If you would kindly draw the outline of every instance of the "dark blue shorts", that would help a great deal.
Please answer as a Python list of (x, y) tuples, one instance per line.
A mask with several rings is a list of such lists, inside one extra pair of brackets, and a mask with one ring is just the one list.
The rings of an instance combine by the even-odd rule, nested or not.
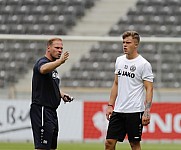
[(52, 109), (44, 106), (42, 106), (35, 104), (31, 104), (30, 112), (30, 116), (32, 127), (33, 134), (34, 140), (35, 149), (47, 149), (45, 150), (56, 149), (57, 147), (58, 129), (58, 119), (56, 109)]
[(124, 140), (126, 135), (128, 136), (128, 140), (131, 142), (136, 141), (141, 141), (142, 131), (143, 128), (142, 123), (142, 118), (143, 112), (129, 113), (123, 113), (113, 112), (113, 114), (111, 115), (108, 127), (106, 139), (115, 139), (121, 142)]

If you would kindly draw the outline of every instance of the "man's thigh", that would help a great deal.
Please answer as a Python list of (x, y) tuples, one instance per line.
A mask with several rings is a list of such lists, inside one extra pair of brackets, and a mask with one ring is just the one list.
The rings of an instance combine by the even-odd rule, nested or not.
[(115, 139), (121, 142), (123, 141), (126, 135), (125, 120), (125, 115), (122, 113), (113, 112), (113, 114), (111, 115), (108, 127), (106, 139)]

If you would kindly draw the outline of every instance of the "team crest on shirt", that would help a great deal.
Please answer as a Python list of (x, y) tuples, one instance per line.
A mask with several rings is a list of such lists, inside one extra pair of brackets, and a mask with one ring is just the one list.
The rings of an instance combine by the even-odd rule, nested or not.
[(53, 79), (57, 79), (58, 78), (59, 80), (58, 72), (57, 71), (53, 71), (52, 73), (52, 77)]
[(130, 67), (130, 71), (133, 72), (136, 70), (136, 66), (134, 65)]
[(128, 69), (128, 65), (126, 65), (125, 64), (124, 69)]

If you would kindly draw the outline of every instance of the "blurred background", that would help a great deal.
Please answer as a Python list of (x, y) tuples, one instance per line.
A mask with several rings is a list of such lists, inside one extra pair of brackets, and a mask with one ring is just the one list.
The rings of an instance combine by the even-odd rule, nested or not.
[[(74, 123), (74, 127), (67, 125), (62, 129), (63, 135), (71, 135), (67, 137), (63, 136), (59, 138), (67, 141), (104, 140), (107, 122), (105, 121), (104, 114), (106, 104), (109, 99), (110, 89), (112, 85), (114, 77), (114, 65), (116, 58), (122, 54), (122, 41), (121, 36), (124, 31), (129, 30), (134, 30), (138, 31), (141, 37), (141, 42), (139, 48), (139, 53), (151, 63), (155, 78), (154, 82), (153, 115), (153, 123), (145, 131), (145, 140), (157, 140), (181, 141), (181, 126), (180, 122), (181, 118), (180, 112), (181, 108), (181, 75), (181, 41), (180, 37), (181, 33), (181, 0), (37, 0), (0, 0), (0, 99), (0, 124), (1, 128), (0, 135), (0, 140), (18, 140), (16, 135), (22, 133), (22, 138), (18, 139), (23, 141), (32, 140), (28, 115), (29, 115), (29, 105), (31, 101), (31, 87), (32, 69), (34, 64), (38, 58), (44, 55), (47, 39), (54, 37), (60, 37), (63, 39), (64, 49), (70, 51), (70, 58), (66, 63), (58, 68), (59, 74), (61, 78), (61, 89), (75, 97), (75, 101), (68, 105), (61, 105), (59, 110), (60, 122), (64, 120), (67, 124)], [(69, 120), (65, 116), (70, 114)], [(79, 133), (72, 134), (75, 130)], [(69, 112), (73, 113), (73, 118)], [(162, 136), (157, 136), (159, 132)], [(70, 129), (70, 133), (66, 132)]]

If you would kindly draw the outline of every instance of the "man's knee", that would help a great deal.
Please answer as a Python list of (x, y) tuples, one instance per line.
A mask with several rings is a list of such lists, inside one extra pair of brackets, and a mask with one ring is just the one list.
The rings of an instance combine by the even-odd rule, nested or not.
[(111, 139), (106, 139), (105, 144), (105, 150), (115, 150), (115, 147), (117, 140)]
[(136, 142), (130, 142), (130, 147), (131, 145), (132, 150), (141, 150), (140, 143), (139, 141), (134, 141)]

